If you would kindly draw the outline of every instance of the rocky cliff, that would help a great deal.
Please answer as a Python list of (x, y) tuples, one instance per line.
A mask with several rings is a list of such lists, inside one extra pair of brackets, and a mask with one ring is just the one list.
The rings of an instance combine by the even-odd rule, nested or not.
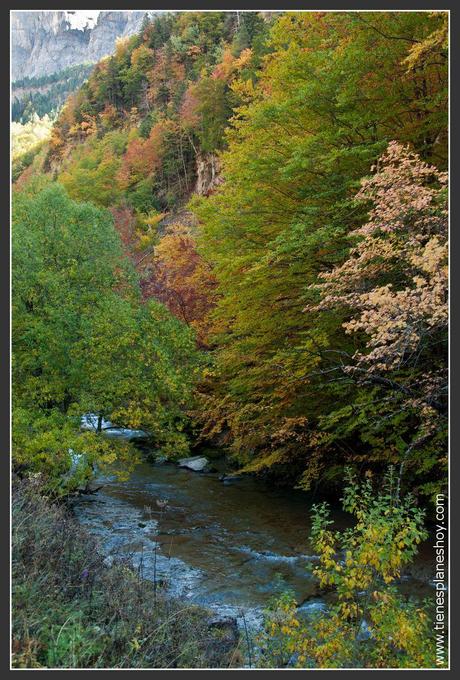
[(28, 77), (38, 77), (61, 71), (68, 67), (86, 62), (95, 63), (104, 56), (113, 52), (117, 38), (130, 35), (138, 31), (146, 11), (100, 11), (96, 18), (90, 16), (82, 23), (80, 13), (65, 11), (12, 11), (11, 16), (12, 48), (12, 81)]

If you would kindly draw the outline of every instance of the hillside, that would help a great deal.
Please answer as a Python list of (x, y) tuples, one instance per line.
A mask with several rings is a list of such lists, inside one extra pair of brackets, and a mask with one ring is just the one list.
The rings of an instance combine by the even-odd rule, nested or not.
[[(144, 24), (141, 33), (117, 44), (115, 55), (100, 62), (77, 94), (69, 99), (53, 129), (44, 165), (72, 197), (110, 209), (125, 250), (140, 274), (142, 295), (164, 301), (174, 314), (197, 331), (200, 344), (212, 349), (216, 365), (212, 380), (202, 383), (198, 420), (202, 423), (202, 437), (221, 437), (245, 470), (274, 473), (286, 482), (308, 486), (321, 474), (334, 479), (344, 463), (372, 458), (376, 467), (397, 458), (413, 439), (425, 443), (410, 465), (417, 477), (417, 456), (424, 457), (423, 470), (437, 466), (438, 437), (444, 429), (443, 369), (420, 334), (414, 346), (425, 347), (440, 383), (427, 398), (424, 362), (400, 370), (399, 339), (358, 340), (365, 323), (355, 320), (357, 335), (351, 337), (345, 300), (322, 273), (345, 267), (350, 237), (367, 223), (366, 199), (355, 202), (361, 181), (391, 142), (405, 144), (441, 171), (446, 167), (446, 79), (442, 14), (376, 14), (364, 19), (352, 14), (270, 15), (214, 12), (164, 15)], [(379, 369), (365, 358), (375, 343), (385, 360)], [(393, 264), (383, 282), (405, 286)], [(341, 312), (334, 315), (321, 300), (321, 290), (330, 291), (327, 297)], [(406, 394), (423, 409), (416, 416), (402, 396)], [(385, 409), (374, 412), (374, 401), (383, 399)], [(345, 366), (331, 362), (332, 353), (342, 357)], [(428, 491), (432, 486), (423, 475), (419, 483)], [(326, 380), (329, 371), (347, 379)], [(416, 194), (418, 179), (408, 177)], [(428, 426), (434, 438), (424, 434)]]
[[(13, 165), (13, 470), (18, 479), (16, 512), (26, 548), (17, 545), (14, 648), (16, 666), (101, 667), (105, 662), (120, 668), (207, 663), (266, 668), (430, 668), (446, 666), (447, 543), (449, 270), (448, 265), (448, 13), (440, 11), (192, 12), (163, 13), (143, 20), (139, 32), (117, 41), (112, 55), (100, 59), (79, 89), (69, 96), (55, 121), (36, 117), (13, 128), (19, 150)], [(114, 570), (94, 569), (87, 552), (54, 532), (50, 503), (96, 494), (98, 503), (76, 503), (76, 516), (101, 543), (101, 560)], [(115, 612), (107, 589), (123, 588), (123, 572), (132, 585)], [(38, 587), (44, 555), (52, 555), (47, 573), (55, 598)], [(196, 602), (219, 614), (216, 619), (200, 607), (170, 626), (171, 618)], [(27, 570), (31, 540), (42, 546), (33, 570)], [(37, 501), (42, 509), (38, 517), (21, 509)], [(439, 520), (435, 545), (429, 520)], [(193, 626), (194, 615), (207, 621), (203, 629)], [(214, 648), (214, 627), (225, 647)], [(415, 562), (425, 556), (430, 576)], [(167, 600), (175, 592), (185, 609)]]

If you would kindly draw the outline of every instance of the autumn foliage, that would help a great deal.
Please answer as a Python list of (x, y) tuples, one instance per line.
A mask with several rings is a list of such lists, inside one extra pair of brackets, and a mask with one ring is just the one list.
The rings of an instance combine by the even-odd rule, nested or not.
[(209, 333), (209, 325), (208, 314), (215, 304), (216, 292), (216, 281), (211, 268), (197, 251), (195, 240), (188, 228), (178, 225), (168, 230), (162, 238), (159, 244), (155, 249), (155, 253), (150, 270), (141, 283), (142, 291), (145, 298), (154, 297), (164, 303), (176, 317), (196, 330), (199, 343), (205, 347)]
[(125, 252), (137, 270), (143, 300), (157, 299), (194, 332), (198, 346), (206, 351), (207, 368), (196, 384), (198, 402), (193, 415), (202, 440), (222, 444), (238, 468), (306, 489), (340, 483), (345, 465), (368, 466), (378, 472), (389, 463), (402, 466), (404, 483), (429, 496), (439, 487), (446, 461), (447, 348), (447, 135), (448, 15), (444, 12), (284, 12), (280, 14), (217, 12), (165, 13), (145, 22), (139, 35), (118, 42), (114, 55), (101, 61), (79, 91), (67, 103), (53, 129), (46, 162), (73, 199), (109, 208)]

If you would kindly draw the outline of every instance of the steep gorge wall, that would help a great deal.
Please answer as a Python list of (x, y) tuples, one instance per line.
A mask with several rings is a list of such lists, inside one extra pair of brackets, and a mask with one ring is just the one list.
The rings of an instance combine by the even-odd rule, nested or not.
[(113, 52), (117, 38), (131, 35), (138, 32), (146, 11), (101, 11), (95, 24), (89, 25), (82, 29), (72, 28), (71, 17), (67, 11), (12, 11), (11, 16), (12, 50), (12, 81), (27, 77), (38, 77), (61, 71), (67, 67), (86, 62), (95, 63), (104, 56)]

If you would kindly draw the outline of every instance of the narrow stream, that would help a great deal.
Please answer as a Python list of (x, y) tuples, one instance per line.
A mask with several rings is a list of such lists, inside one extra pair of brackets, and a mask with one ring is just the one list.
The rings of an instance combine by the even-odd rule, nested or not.
[[(315, 558), (308, 542), (312, 496), (300, 491), (273, 488), (260, 481), (249, 478), (223, 485), (218, 473), (198, 473), (167, 464), (141, 463), (127, 481), (120, 482), (113, 478), (102, 479), (104, 486), (97, 494), (81, 501), (75, 507), (75, 513), (80, 522), (99, 538), (101, 549), (109, 561), (115, 556), (129, 555), (144, 577), (167, 583), (171, 593), (189, 601), (205, 605), (221, 614), (234, 616), (256, 626), (261, 619), (262, 610), (274, 595), (288, 588), (292, 590), (305, 613), (324, 609), (328, 604), (317, 596), (315, 581), (306, 568)], [(410, 578), (410, 589), (426, 596), (430, 591), (430, 584)], [(337, 510), (332, 514), (338, 528), (346, 525), (346, 517)], [(422, 567), (427, 558), (422, 554), (417, 560)]]

